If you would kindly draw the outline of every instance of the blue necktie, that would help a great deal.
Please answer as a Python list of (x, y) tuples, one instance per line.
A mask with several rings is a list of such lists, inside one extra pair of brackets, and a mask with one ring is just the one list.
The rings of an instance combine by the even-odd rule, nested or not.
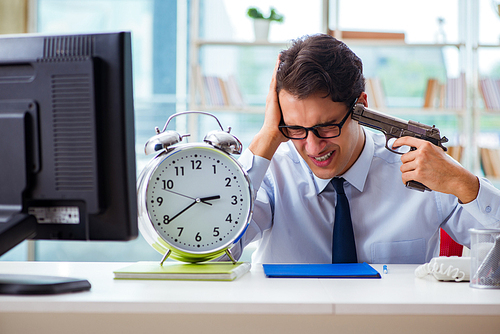
[(337, 202), (335, 210), (335, 219), (333, 232), (332, 263), (357, 263), (357, 258), (356, 249), (350, 211), (349, 203), (344, 191), (343, 184), (345, 180), (342, 178), (335, 178), (331, 181), (337, 194)]

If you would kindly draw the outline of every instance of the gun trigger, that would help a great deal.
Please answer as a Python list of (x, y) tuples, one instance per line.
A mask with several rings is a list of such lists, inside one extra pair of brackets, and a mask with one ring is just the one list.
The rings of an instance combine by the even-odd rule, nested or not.
[(405, 153), (403, 152), (399, 152), (393, 149), (393, 147), (389, 147), (389, 143), (391, 139), (396, 139), (399, 137), (388, 134), (387, 133), (385, 134), (386, 140), (385, 148), (387, 149), (391, 152), (397, 154), (402, 155)]

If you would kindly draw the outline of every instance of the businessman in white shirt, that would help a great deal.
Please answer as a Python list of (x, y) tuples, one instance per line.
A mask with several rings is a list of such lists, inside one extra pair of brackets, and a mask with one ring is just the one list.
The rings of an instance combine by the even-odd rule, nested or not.
[[(355, 243), (355, 262), (382, 263), (424, 263), (439, 254), (439, 227), (443, 228), (456, 241), (466, 246), (470, 245), (469, 228), (500, 227), (500, 192), (485, 179), (477, 177), (451, 159), (442, 149), (426, 141), (410, 137), (403, 137), (396, 140), (393, 147), (407, 145), (417, 149), (401, 156), (386, 149), (384, 134), (367, 130), (350, 117), (355, 102), (368, 106), (368, 97), (364, 90), (364, 80), (361, 60), (343, 43), (327, 35), (320, 34), (297, 39), (290, 48), (281, 52), (273, 75), (267, 100), (264, 124), (239, 160), (249, 173), (256, 195), (254, 214), (248, 230), (233, 250), (237, 256), (249, 242), (260, 240), (252, 261), (262, 263), (332, 263), (332, 251), (337, 195), (331, 181), (335, 177), (342, 177), (344, 189), (349, 204)], [(434, 191), (422, 192), (406, 188), (405, 183), (411, 180), (420, 182)]]

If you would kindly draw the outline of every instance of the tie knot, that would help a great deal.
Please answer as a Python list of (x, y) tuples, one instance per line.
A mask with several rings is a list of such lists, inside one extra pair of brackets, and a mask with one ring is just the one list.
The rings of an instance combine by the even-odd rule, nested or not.
[(340, 178), (336, 177), (331, 180), (333, 181), (331, 181), (337, 194), (344, 194), (344, 191), (343, 184), (345, 180), (344, 178)]

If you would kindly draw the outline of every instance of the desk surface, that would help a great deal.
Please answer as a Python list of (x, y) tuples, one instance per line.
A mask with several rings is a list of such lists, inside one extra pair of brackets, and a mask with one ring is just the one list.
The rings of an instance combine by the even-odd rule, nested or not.
[[(253, 265), (251, 271), (234, 282), (122, 280), (113, 280), (113, 270), (125, 267), (129, 263), (68, 263), (46, 262), (0, 262), (0, 273), (42, 274), (86, 278), (92, 283), (92, 289), (88, 292), (47, 296), (0, 296), (0, 332), (5, 333), (17, 328), (16, 321), (23, 319), (52, 322), (67, 318), (77, 322), (79, 317), (87, 319), (91, 316), (104, 319), (138, 319), (155, 321), (155, 315), (163, 324), (166, 319), (179, 322), (180, 329), (197, 322), (192, 319), (215, 321), (221, 317), (226, 325), (234, 321), (238, 323), (256, 320), (260, 323), (278, 324), (281, 320), (292, 329), (300, 330), (299, 319), (304, 320), (304, 325), (315, 324), (326, 330), (337, 321), (336, 326), (341, 326), (342, 320), (349, 329), (362, 318), (375, 325), (378, 320), (387, 323), (389, 319), (414, 322), (420, 324), (429, 318), (452, 322), (463, 330), (466, 323), (476, 330), (485, 326), (500, 328), (500, 289), (470, 289), (468, 282), (440, 282), (430, 276), (420, 279), (414, 276), (415, 265), (389, 265), (389, 274), (382, 274), (382, 279), (288, 279), (266, 278), (261, 265)], [(382, 265), (372, 266), (382, 273)], [(211, 333), (208, 328), (202, 327), (204, 333)], [(129, 324), (127, 329), (131, 330), (133, 326)], [(419, 324), (419, 332), (423, 331)], [(388, 332), (387, 328), (380, 332)]]

